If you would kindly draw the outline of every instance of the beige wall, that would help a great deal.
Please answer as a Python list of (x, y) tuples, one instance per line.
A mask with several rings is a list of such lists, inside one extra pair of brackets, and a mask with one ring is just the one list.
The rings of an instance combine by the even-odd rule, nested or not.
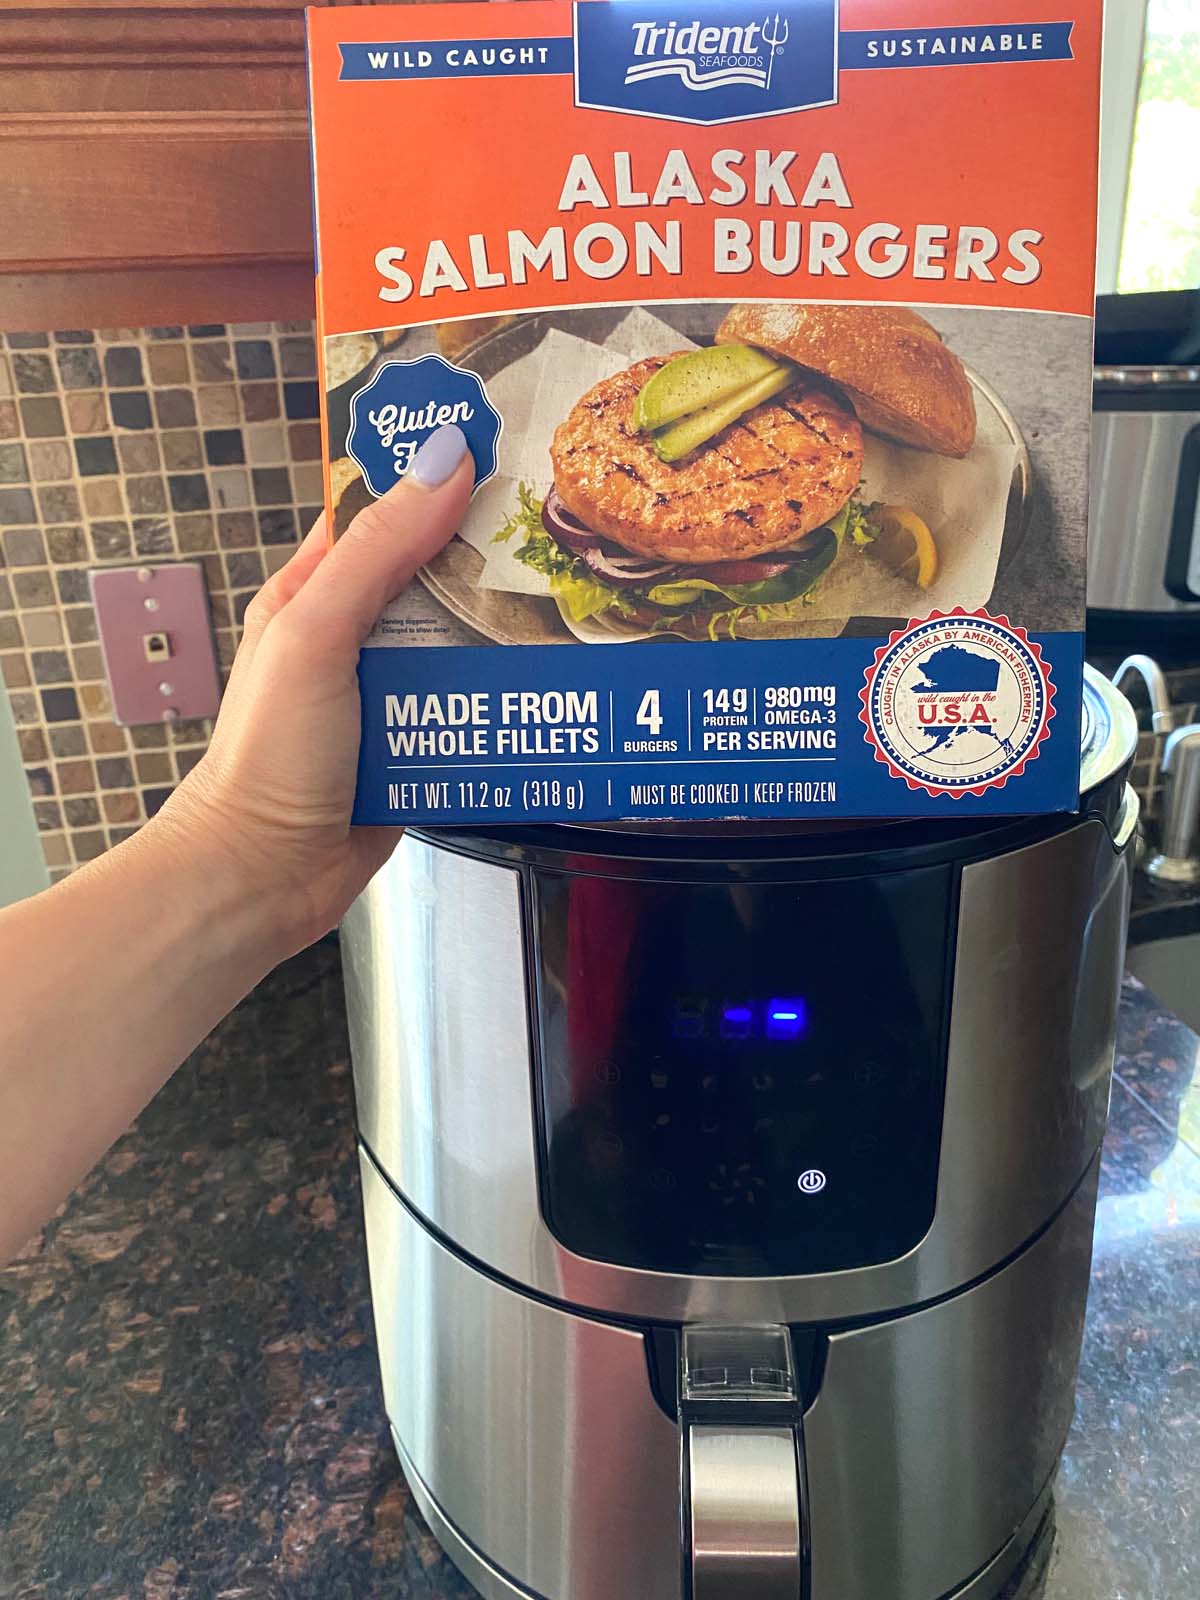
[(6, 905), (36, 892), (48, 883), (48, 873), (44, 864), (8, 698), (0, 694), (0, 906)]

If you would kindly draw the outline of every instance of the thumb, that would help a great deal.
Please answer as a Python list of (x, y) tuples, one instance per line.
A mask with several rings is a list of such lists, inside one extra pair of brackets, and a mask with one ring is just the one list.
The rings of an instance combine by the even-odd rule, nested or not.
[(331, 648), (358, 649), (388, 603), (407, 585), (419, 567), (439, 551), (459, 528), (474, 484), (474, 465), (464, 433), (450, 423), (436, 430), (422, 445), (405, 476), (387, 494), (361, 511), (302, 587), (287, 604), (283, 613), (289, 624)]

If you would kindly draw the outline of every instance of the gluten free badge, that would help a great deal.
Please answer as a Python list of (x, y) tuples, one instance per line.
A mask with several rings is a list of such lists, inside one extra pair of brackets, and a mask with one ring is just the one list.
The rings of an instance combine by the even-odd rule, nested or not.
[(453, 422), (463, 430), (474, 461), (477, 487), (497, 472), (497, 444), (503, 420), (489, 400), (481, 378), (433, 353), (410, 360), (393, 359), (385, 362), (351, 401), (347, 451), (359, 466), (372, 493), (381, 497), (406, 473), (423, 442), (439, 428)]

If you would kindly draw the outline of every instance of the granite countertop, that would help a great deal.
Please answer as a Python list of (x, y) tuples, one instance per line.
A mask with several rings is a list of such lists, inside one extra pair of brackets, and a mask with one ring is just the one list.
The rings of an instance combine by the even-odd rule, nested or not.
[[(376, 1367), (354, 1151), (352, 1095), (337, 948), (327, 943), (281, 968), (214, 1033), (24, 1254), (0, 1276), (0, 1600), (463, 1600), (473, 1593), (441, 1553), (408, 1495), (387, 1435)], [(1194, 1482), (1200, 1443), (1200, 1097), (1195, 1065), (1200, 1041), (1131, 979), (1123, 997), (1111, 1128), (1105, 1150), (1093, 1282), (1074, 1431), (1059, 1481), (1055, 1530), (1048, 1525), (1012, 1600), (1192, 1600), (1200, 1590), (1200, 1533)]]
[(1129, 946), (1200, 932), (1200, 885), (1173, 885), (1156, 883), (1141, 870), (1135, 873), (1129, 928)]

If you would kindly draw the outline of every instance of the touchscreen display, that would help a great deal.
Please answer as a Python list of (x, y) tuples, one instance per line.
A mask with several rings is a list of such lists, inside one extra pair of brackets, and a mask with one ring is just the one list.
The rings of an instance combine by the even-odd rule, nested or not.
[(535, 880), (543, 1193), (549, 1224), (564, 1244), (580, 1254), (649, 1269), (706, 1274), (804, 1274), (891, 1260), (918, 1243), (933, 1218), (941, 1124), (948, 984), (951, 868), (939, 867), (885, 876), (794, 884), (691, 885), (542, 874)]

